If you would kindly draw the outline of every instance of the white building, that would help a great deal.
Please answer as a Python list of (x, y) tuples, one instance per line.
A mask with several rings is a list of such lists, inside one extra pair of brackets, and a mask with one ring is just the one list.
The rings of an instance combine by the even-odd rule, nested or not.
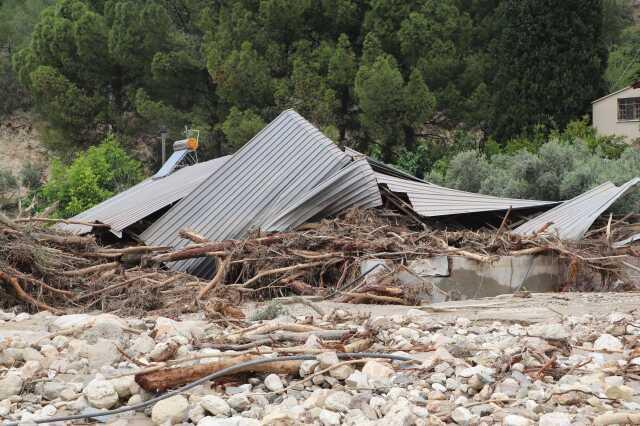
[(640, 137), (640, 80), (631, 85), (592, 102), (593, 114), (593, 125), (599, 135), (613, 135), (624, 136), (630, 142)]

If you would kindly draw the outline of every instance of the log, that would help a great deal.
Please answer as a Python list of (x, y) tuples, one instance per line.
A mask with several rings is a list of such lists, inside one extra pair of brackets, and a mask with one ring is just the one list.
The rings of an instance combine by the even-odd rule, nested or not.
[(268, 334), (277, 331), (303, 332), (326, 331), (316, 326), (306, 324), (286, 323), (281, 323), (275, 322), (273, 323), (266, 324), (259, 327), (246, 332), (246, 335), (249, 336), (263, 334)]
[(511, 256), (516, 256), (529, 255), (541, 253), (552, 249), (548, 247), (533, 247), (531, 248), (523, 249), (515, 251), (512, 251), (508, 254)]
[(85, 245), (94, 244), (95, 240), (91, 237), (77, 236), (64, 236), (52, 234), (38, 233), (31, 233), (31, 236), (40, 241), (46, 241), (51, 242), (62, 245)]
[(210, 290), (214, 289), (222, 283), (223, 284), (226, 273), (228, 267), (231, 260), (231, 256), (228, 256), (225, 260), (221, 261), (218, 257), (217, 264), (217, 271), (213, 279), (204, 287), (200, 290), (197, 296), (198, 300), (202, 299)]
[(268, 339), (272, 342), (290, 341), (297, 342), (306, 342), (309, 336), (316, 335), (318, 338), (330, 340), (338, 340), (352, 331), (344, 329), (342, 330), (321, 330), (305, 332), (295, 332), (279, 331), (269, 334), (258, 334), (245, 337), (251, 341), (255, 341)]
[[(148, 373), (136, 374), (135, 379), (136, 383), (149, 392), (161, 392), (165, 390), (189, 383), (215, 372), (234, 366), (238, 364), (263, 357), (252, 355), (243, 355), (238, 357), (228, 358), (224, 358), (218, 361), (210, 363), (187, 367), (182, 367), (165, 369)], [(244, 373), (264, 373), (287, 374), (298, 374), (302, 361), (276, 361), (272, 363), (250, 366), (238, 370), (233, 374)]]
[(187, 239), (196, 243), (210, 243), (210, 240), (205, 237), (194, 232), (189, 230), (184, 229), (179, 231), (178, 235), (182, 238)]
[(119, 262), (109, 262), (111, 263), (106, 263), (93, 266), (81, 269), (69, 271), (63, 271), (61, 275), (68, 276), (77, 276), (86, 275), (98, 272), (106, 271), (110, 269), (114, 269), (119, 266)]
[(311, 263), (306, 263), (268, 270), (262, 271), (244, 283), (239, 286), (248, 287), (263, 277), (284, 272), (296, 271), (302, 269), (307, 269), (313, 267), (320, 266), (325, 264), (325, 262), (309, 262)]
[(350, 303), (359, 303), (365, 300), (369, 300), (378, 302), (398, 304), (403, 305), (407, 305), (404, 299), (396, 297), (388, 296), (377, 295), (369, 293), (343, 292), (339, 292), (343, 295), (352, 297), (353, 299)]
[(278, 234), (271, 236), (246, 240), (227, 240), (196, 246), (198, 247), (186, 247), (175, 252), (153, 256), (147, 260), (157, 263), (165, 262), (169, 262), (208, 256), (213, 252), (220, 252), (221, 256), (225, 254), (225, 251), (233, 248), (240, 243), (248, 244), (271, 245), (282, 241), (286, 237), (282, 234)]
[(110, 225), (106, 224), (89, 222), (83, 221), (72, 220), (60, 219), (56, 219), (36, 217), (29, 218), (17, 219), (13, 222), (19, 223), (32, 222), (59, 223), (81, 225), (92, 227), (101, 228), (110, 228)]
[(63, 312), (37, 300), (23, 290), (15, 277), (10, 276), (4, 272), (0, 271), (0, 279), (14, 288), (18, 298), (43, 310), (47, 310), (57, 315), (63, 314)]
[(285, 285), (295, 293), (299, 295), (314, 295), (318, 292), (314, 287), (302, 281), (298, 280), (294, 280), (286, 283)]

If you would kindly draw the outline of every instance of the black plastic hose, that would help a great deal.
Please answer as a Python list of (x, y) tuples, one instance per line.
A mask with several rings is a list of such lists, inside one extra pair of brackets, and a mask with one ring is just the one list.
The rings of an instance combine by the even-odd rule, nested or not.
[[(268, 363), (286, 361), (315, 360), (317, 355), (294, 355), (271, 358), (261, 358), (248, 361), (226, 368), (210, 374), (175, 390), (163, 394), (141, 403), (112, 410), (99, 412), (47, 418), (35, 420), (29, 420), (30, 423), (50, 423), (84, 419), (119, 414), (130, 411), (143, 409), (160, 401), (182, 393), (199, 385), (208, 381), (220, 378), (244, 368)], [(362, 358), (381, 358), (402, 361), (419, 361), (414, 358), (408, 356), (382, 353), (368, 352), (363, 352), (359, 353), (337, 353), (339, 359)], [(2, 423), (3, 426), (18, 426), (21, 422), (12, 422), (10, 423)]]

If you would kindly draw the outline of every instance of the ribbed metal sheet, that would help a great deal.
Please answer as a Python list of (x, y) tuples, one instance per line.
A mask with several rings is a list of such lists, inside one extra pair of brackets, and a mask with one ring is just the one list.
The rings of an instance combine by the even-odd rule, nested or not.
[(617, 242), (612, 245), (615, 248), (619, 248), (627, 246), (639, 241), (640, 241), (640, 233), (637, 233), (623, 240)]
[[(180, 229), (189, 228), (211, 240), (235, 239), (242, 238), (257, 229), (284, 230), (295, 226), (308, 218), (353, 206), (370, 207), (382, 203), (371, 168), (362, 161), (354, 165), (351, 157), (340, 150), (336, 145), (296, 112), (289, 110), (282, 113), (228, 160), (225, 165), (214, 172), (191, 193), (167, 212), (140, 236), (148, 244), (181, 247), (189, 243), (178, 236)], [(169, 265), (174, 269), (206, 276), (213, 272), (209, 262), (196, 259)]]
[(550, 206), (557, 204), (557, 202), (503, 198), (451, 189), (425, 182), (412, 181), (378, 172), (375, 175), (379, 184), (384, 184), (394, 193), (405, 193), (408, 197), (414, 210), (423, 217), (430, 217), (506, 210), (510, 208), (517, 209)]
[(371, 208), (383, 204), (374, 174), (365, 158), (351, 163), (319, 185), (297, 199), (295, 203), (281, 213), (271, 221), (264, 225), (263, 230), (268, 231), (282, 231), (294, 228), (314, 218), (330, 216), (356, 205), (361, 208)]
[(546, 231), (557, 232), (560, 239), (567, 240), (577, 240), (583, 237), (584, 233), (590, 228), (594, 221), (618, 199), (640, 182), (640, 178), (637, 177), (618, 187), (611, 182), (607, 182), (592, 189), (570, 200), (564, 202), (555, 208), (527, 222), (515, 229), (513, 233), (522, 235), (533, 234), (549, 223), (553, 223)]
[[(179, 169), (173, 173), (161, 179), (155, 179), (149, 178), (85, 211), (71, 218), (73, 220), (88, 222), (97, 222), (110, 225), (111, 232), (121, 238), (122, 230), (138, 221), (183, 198), (203, 181), (208, 176), (226, 162), (230, 156), (226, 156)], [(80, 234), (91, 232), (91, 227), (83, 225), (76, 225), (58, 224), (57, 228), (71, 233)]]

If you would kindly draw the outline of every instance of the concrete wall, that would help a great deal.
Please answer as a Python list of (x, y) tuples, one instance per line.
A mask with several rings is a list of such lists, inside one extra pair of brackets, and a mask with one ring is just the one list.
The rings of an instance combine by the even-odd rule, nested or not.
[[(441, 299), (441, 292), (446, 292), (452, 300), (494, 296), (519, 291), (542, 292), (556, 291), (560, 286), (564, 277), (564, 273), (556, 255), (536, 255), (534, 256), (504, 256), (492, 263), (483, 263), (459, 256), (448, 256), (448, 262), (449, 268), (446, 276), (428, 276), (429, 272), (417, 273), (416, 271), (428, 269), (421, 266), (426, 259), (415, 260), (408, 263), (406, 274), (412, 274), (437, 287), (433, 294), (424, 294), (423, 299)], [(411, 277), (400, 275), (401, 280), (408, 283)], [(428, 286), (424, 289), (431, 291)], [(433, 259), (428, 261), (433, 264)]]
[(618, 99), (632, 97), (640, 97), (640, 89), (634, 89), (630, 87), (617, 92), (594, 102), (592, 106), (593, 110), (593, 125), (600, 135), (612, 135), (625, 136), (629, 142), (640, 137), (640, 120), (632, 120), (618, 121)]

